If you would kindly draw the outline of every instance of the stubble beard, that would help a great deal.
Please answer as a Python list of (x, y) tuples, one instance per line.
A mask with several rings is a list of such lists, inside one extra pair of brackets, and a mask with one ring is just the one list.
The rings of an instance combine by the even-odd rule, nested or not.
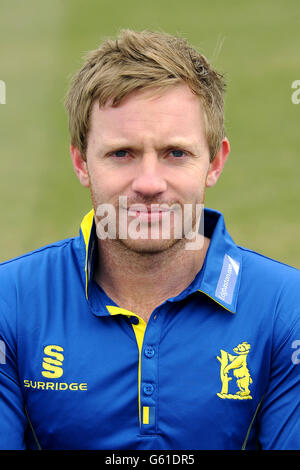
[[(160, 226), (159, 235), (160, 233), (159, 239), (151, 239), (151, 224), (144, 228), (148, 234), (147, 239), (140, 238), (134, 239), (129, 236), (125, 238), (120, 237), (119, 215), (119, 199), (112, 202), (115, 209), (116, 215), (116, 233), (114, 237), (103, 240), (99, 239), (100, 244), (101, 243), (105, 242), (106, 248), (108, 244), (119, 252), (126, 252), (126, 254), (134, 253), (145, 256), (173, 252), (178, 252), (184, 250), (187, 241), (182, 226), (180, 231), (183, 235), (179, 238), (174, 235), (175, 228), (174, 227), (176, 222), (174, 222), (168, 238), (162, 238), (161, 235), (162, 231)], [(95, 214), (95, 219), (96, 225), (99, 221), (96, 214), (99, 206), (105, 202), (96, 195), (91, 184), (90, 189), (91, 198)], [(189, 225), (192, 229), (193, 233), (195, 233), (198, 222), (196, 215), (196, 210), (193, 209), (191, 220), (189, 221)], [(204, 204), (204, 194), (201, 195), (201, 200), (198, 204)], [(153, 201), (153, 205), (158, 203)], [(174, 220), (176, 216), (172, 214)], [(179, 204), (182, 208), (182, 204), (176, 203)]]

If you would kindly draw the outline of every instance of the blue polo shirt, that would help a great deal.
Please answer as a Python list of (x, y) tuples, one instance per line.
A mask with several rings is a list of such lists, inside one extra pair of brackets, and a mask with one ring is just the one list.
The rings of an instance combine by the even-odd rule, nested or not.
[(155, 449), (217, 449), (224, 450), (255, 449), (300, 449), (300, 309), (299, 305), (300, 271), (237, 245), (226, 230), (222, 213), (205, 208), (204, 217), (205, 235), (211, 239), (203, 267), (185, 290), (175, 297), (169, 298), (153, 311), (147, 325), (139, 315), (115, 304), (93, 280), (97, 241), (92, 210), (83, 218), (79, 236), (55, 243), (0, 265), (0, 449), (7, 449)]

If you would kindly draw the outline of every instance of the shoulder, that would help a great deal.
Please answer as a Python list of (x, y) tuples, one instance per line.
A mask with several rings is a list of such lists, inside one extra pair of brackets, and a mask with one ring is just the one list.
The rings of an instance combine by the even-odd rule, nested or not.
[(282, 286), (291, 287), (294, 283), (298, 284), (300, 281), (300, 270), (292, 266), (266, 256), (253, 250), (240, 246), (238, 246), (242, 254), (243, 264), (243, 270), (245, 277), (254, 278), (256, 279), (258, 283), (263, 284), (266, 288), (270, 284), (277, 287)]
[(0, 263), (0, 280), (3, 281), (12, 274), (14, 275), (20, 272), (32, 272), (32, 268), (39, 268), (43, 267), (45, 262), (47, 263), (56, 260), (57, 262), (59, 256), (70, 249), (72, 249), (72, 245), (73, 245), (76, 238), (70, 238), (61, 240), (39, 248), (37, 249)]
[(0, 263), (0, 315), (8, 309), (15, 310), (16, 304), (20, 302), (22, 295), (26, 292), (29, 297), (33, 291), (37, 292), (40, 286), (45, 285), (51, 281), (51, 277), (55, 277), (72, 259), (72, 253), (78, 244), (76, 242), (76, 238), (69, 238), (42, 247), (38, 249), (6, 261)]
[(269, 320), (272, 324), (277, 338), (284, 339), (296, 329), (300, 332), (300, 270), (292, 266), (268, 257), (264, 255), (243, 247), (239, 247), (242, 252), (243, 265), (242, 268), (242, 279), (241, 283), (242, 289), (241, 295), (245, 295), (249, 292), (254, 305), (259, 305), (262, 311), (267, 312)]
[(73, 286), (75, 280), (82, 282), (80, 275), (81, 270), (77, 268), (79, 263), (84, 263), (84, 255), (81, 249), (80, 236), (59, 241), (40, 248), (4, 262), (0, 263), (0, 338), (12, 351), (17, 349), (16, 345), (26, 330), (28, 331), (40, 324), (42, 320), (55, 304), (57, 300), (57, 293), (65, 292), (65, 287), (68, 283)]

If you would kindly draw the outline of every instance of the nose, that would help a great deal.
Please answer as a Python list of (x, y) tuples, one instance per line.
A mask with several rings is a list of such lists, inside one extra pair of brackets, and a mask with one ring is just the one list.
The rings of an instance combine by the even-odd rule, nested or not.
[(133, 191), (142, 195), (145, 197), (152, 197), (159, 194), (164, 192), (167, 188), (167, 184), (165, 180), (162, 175), (160, 164), (155, 154), (149, 154), (143, 156), (138, 166), (137, 171), (132, 183), (132, 189)]

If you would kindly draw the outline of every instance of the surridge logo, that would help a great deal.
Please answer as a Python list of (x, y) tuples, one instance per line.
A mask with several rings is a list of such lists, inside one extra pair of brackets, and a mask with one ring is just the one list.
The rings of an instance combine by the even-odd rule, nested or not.
[(49, 378), (58, 378), (63, 375), (63, 371), (62, 364), (63, 366), (64, 357), (62, 353), (64, 351), (61, 346), (53, 345), (49, 345), (44, 348), (44, 354), (46, 355), (43, 359), (42, 368), (43, 366), (42, 376)]
[(63, 368), (64, 356), (63, 354), (64, 350), (61, 346), (55, 345), (46, 345), (43, 351), (45, 355), (43, 358), (41, 375), (49, 379), (54, 379), (53, 381), (44, 381), (36, 380), (24, 379), (23, 383), (25, 388), (31, 389), (52, 391), (66, 391), (64, 390), (73, 391), (79, 390), (82, 391), (86, 391), (88, 387), (86, 382), (78, 383), (80, 382), (62, 382), (55, 380), (56, 379), (61, 378), (64, 372)]

